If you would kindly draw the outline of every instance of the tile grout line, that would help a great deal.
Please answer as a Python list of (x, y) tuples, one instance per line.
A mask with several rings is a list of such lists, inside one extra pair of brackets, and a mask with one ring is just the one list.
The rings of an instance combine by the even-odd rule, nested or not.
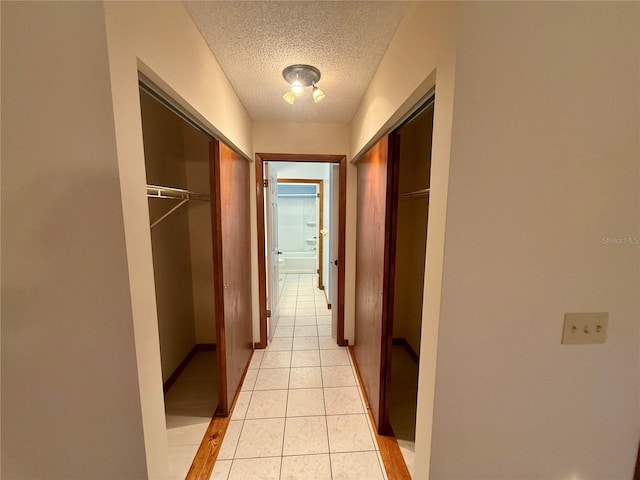
[(291, 370), (293, 362), (293, 344), (295, 340), (295, 330), (296, 322), (295, 311), (297, 310), (298, 298), (298, 288), (296, 288), (296, 310), (294, 310), (294, 321), (293, 319), (294, 326), (292, 330), (292, 335), (291, 348), (289, 358), (289, 368), (287, 384), (287, 398), (285, 408), (285, 417), (284, 421), (282, 443), (280, 463), (280, 473), (279, 477), (282, 478), (283, 474), (284, 453), (284, 445), (285, 447), (287, 429), (288, 419), (287, 415), (289, 411), (289, 396), (291, 380)]
[(350, 350), (347, 348), (347, 353), (351, 364), (352, 374), (354, 375), (361, 401), (365, 410), (365, 414), (369, 433), (372, 439), (375, 450), (382, 479), (386, 479), (389, 480), (386, 471), (380, 452), (376, 434), (374, 431), (375, 427), (372, 423), (372, 418), (369, 414), (368, 407), (364, 399), (363, 386), (360, 381), (356, 372), (355, 360), (352, 355)]
[[(312, 456), (328, 455), (341, 454), (346, 454), (369, 453), (376, 453), (376, 450), (366, 449), (368, 450), (349, 450), (339, 451), (330, 453), (310, 453), (300, 454), (280, 455), (263, 456), (247, 457), (239, 458), (236, 460), (246, 460), (268, 458), (289, 457)], [(223, 461), (231, 461), (227, 459), (228, 460), (220, 460)]]
[[(323, 374), (325, 365), (323, 365), (322, 350), (319, 345), (318, 314), (317, 309), (313, 316), (315, 319), (315, 335), (310, 335), (298, 336), (297, 338), (312, 338), (316, 339), (315, 348), (300, 350), (302, 352), (318, 352), (318, 362), (317, 366), (320, 376), (320, 388), (322, 388), (322, 396), (324, 411), (324, 415), (304, 415), (304, 417), (315, 417), (324, 416), (326, 428), (326, 438), (328, 450), (330, 476), (333, 478), (329, 435), (328, 430), (328, 416), (354, 416), (359, 414), (354, 413), (350, 414), (335, 414), (331, 415), (327, 414), (326, 395), (325, 388), (341, 388), (345, 385), (336, 385), (333, 387), (326, 387)], [(280, 478), (283, 478), (284, 456), (294, 457), (300, 455), (285, 455), (284, 449), (287, 420), (295, 417), (289, 417), (289, 403), (292, 386), (292, 368), (314, 368), (315, 366), (303, 365), (296, 367), (293, 366), (294, 343), (296, 338), (295, 334), (295, 327), (309, 325), (297, 325), (298, 317), (307, 316), (312, 316), (308, 313), (297, 315), (297, 308), (294, 312), (293, 323), (293, 335), (291, 338), (291, 347), (287, 350), (283, 350), (283, 352), (290, 351), (289, 359), (286, 402), (284, 417), (282, 448), (280, 458)], [(263, 367), (264, 359), (264, 355), (261, 359), (257, 369), (256, 381), (250, 391), (249, 403), (242, 422), (241, 435), (247, 420), (247, 415), (257, 384), (257, 378), (261, 372), (281, 368), (286, 368), (285, 366)], [(350, 362), (346, 365), (327, 365), (327, 367), (345, 367), (350, 366), (352, 376), (355, 376), (351, 359), (348, 352)], [(371, 450), (348, 450), (343, 452), (336, 452), (334, 453), (349, 454), (363, 452), (368, 452)], [(238, 441), (232, 462), (232, 466), (236, 459), (235, 456), (239, 447), (240, 442)], [(265, 458), (276, 458), (277, 455), (269, 457), (247, 457), (252, 459)], [(325, 455), (320, 453), (316, 454), (309, 453), (302, 456)], [(357, 386), (362, 404), (362, 399), (360, 389), (356, 381), (356, 388)], [(271, 388), (263, 391), (283, 390), (279, 388)], [(316, 296), (311, 296), (315, 306), (317, 302)], [(262, 417), (255, 420), (259, 420), (279, 417)], [(300, 292), (296, 293), (296, 307)], [(304, 386), (303, 389), (316, 388), (314, 387)], [(338, 351), (342, 349), (324, 349)]]
[[(324, 412), (326, 431), (327, 445), (327, 449), (329, 460), (329, 468), (330, 478), (333, 479), (333, 472), (331, 458), (331, 446), (329, 436), (329, 426), (327, 408), (325, 392), (324, 377), (323, 373), (324, 373), (321, 360), (320, 361), (320, 373), (322, 389)], [(319, 357), (320, 355), (320, 349), (318, 344)]]
[[(227, 480), (231, 476), (231, 472), (233, 468), (236, 458), (237, 451), (239, 447), (242, 434), (245, 425), (246, 415), (253, 396), (253, 388), (249, 395), (249, 400), (247, 404), (247, 410), (245, 412), (241, 421), (242, 423), (234, 451), (231, 460), (231, 464), (229, 468), (229, 471), (227, 475)], [(263, 361), (261, 357), (260, 363)], [(214, 464), (214, 470), (215, 468), (215, 462)], [(232, 421), (230, 418), (230, 422)], [(224, 438), (223, 441), (224, 443)]]

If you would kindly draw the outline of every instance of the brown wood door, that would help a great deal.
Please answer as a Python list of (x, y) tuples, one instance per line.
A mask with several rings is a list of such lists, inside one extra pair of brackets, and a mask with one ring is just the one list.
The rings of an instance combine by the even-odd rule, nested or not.
[(391, 154), (393, 146), (393, 137), (389, 136), (383, 138), (367, 152), (357, 165), (358, 198), (357, 205), (356, 274), (355, 339), (354, 352), (363, 383), (378, 430), (381, 434), (385, 429), (385, 394), (384, 390), (386, 371), (387, 346), (392, 340), (387, 334), (388, 286), (389, 271), (391, 267), (390, 254), (390, 232), (392, 231), (391, 198), (393, 180)]
[(214, 261), (216, 288), (216, 323), (219, 353), (220, 371), (219, 414), (228, 415), (230, 405), (239, 389), (241, 380), (250, 359), (253, 348), (251, 300), (251, 273), (250, 216), (249, 199), (250, 177), (249, 162), (220, 142), (211, 142), (210, 147), (212, 170), (212, 186), (211, 191), (214, 202), (212, 213), (214, 248)]

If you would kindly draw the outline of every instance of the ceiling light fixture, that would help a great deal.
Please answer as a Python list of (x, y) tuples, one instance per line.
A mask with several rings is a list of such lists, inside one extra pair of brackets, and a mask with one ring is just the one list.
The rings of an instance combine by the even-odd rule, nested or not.
[(312, 92), (313, 98), (315, 103), (317, 103), (323, 100), (326, 96), (324, 92), (316, 86), (314, 84)]
[(310, 65), (301, 64), (297, 64), (286, 67), (282, 73), (283, 77), (291, 86), (290, 90), (283, 95), (283, 99), (290, 104), (294, 104), (295, 97), (300, 96), (304, 93), (304, 87), (312, 86), (312, 94), (315, 104), (324, 99), (326, 95), (316, 85), (321, 76), (320, 72), (317, 68)]

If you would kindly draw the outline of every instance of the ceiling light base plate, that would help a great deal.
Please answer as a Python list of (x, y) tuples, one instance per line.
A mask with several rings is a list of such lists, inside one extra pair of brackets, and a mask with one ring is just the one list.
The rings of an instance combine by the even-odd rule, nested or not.
[(301, 64), (297, 64), (286, 67), (283, 71), (282, 74), (284, 78), (288, 83), (293, 84), (294, 81), (299, 81), (304, 87), (314, 85), (319, 81), (321, 76), (320, 72), (317, 68), (310, 65)]

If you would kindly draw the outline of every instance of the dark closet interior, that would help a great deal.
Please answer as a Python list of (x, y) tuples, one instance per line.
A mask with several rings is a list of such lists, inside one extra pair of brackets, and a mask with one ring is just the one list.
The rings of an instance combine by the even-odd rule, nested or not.
[(152, 248), (162, 372), (165, 394), (165, 410), (167, 414), (212, 418), (218, 406), (220, 377), (216, 349), (215, 297), (212, 230), (212, 205), (210, 193), (210, 163), (209, 146), (212, 139), (189, 124), (147, 92), (141, 90), (140, 95)]
[(422, 313), (430, 186), (431, 152), (434, 107), (432, 102), (394, 131), (394, 176), (392, 201), (394, 215), (392, 231), (390, 281), (389, 323), (392, 339), (390, 351), (387, 351), (387, 365), (386, 404), (390, 426), (403, 449), (412, 451), (415, 438), (415, 426)]

